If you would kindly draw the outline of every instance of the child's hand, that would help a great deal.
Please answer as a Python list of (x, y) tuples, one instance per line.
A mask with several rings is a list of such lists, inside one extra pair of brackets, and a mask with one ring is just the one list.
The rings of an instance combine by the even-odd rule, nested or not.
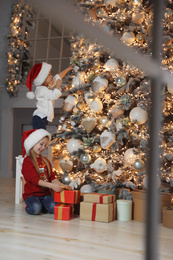
[(52, 183), (51, 187), (54, 191), (59, 192), (63, 191), (63, 189), (60, 184)]
[(74, 67), (74, 65), (72, 65), (68, 67), (68, 71), (72, 70)]

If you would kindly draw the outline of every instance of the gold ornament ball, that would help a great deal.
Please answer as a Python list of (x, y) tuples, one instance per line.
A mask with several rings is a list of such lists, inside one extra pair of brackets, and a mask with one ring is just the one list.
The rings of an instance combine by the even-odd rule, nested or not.
[(101, 146), (98, 144), (94, 144), (93, 148), (93, 152), (96, 152), (97, 153), (101, 151)]
[(121, 39), (125, 44), (129, 45), (134, 43), (135, 41), (135, 34), (132, 32), (125, 32), (121, 38)]
[(136, 36), (136, 41), (139, 43), (143, 43), (145, 38), (143, 33), (138, 33)]
[(143, 13), (135, 12), (132, 14), (132, 21), (136, 24), (141, 24), (143, 22), (144, 18), (145, 18)]

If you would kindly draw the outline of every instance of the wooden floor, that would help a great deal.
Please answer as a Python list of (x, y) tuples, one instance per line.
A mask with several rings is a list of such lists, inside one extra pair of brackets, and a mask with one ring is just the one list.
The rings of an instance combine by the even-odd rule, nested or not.
[[(54, 220), (54, 215), (47, 214), (36, 216), (30, 216), (24, 211), (25, 206), (24, 202), (18, 205), (14, 204), (15, 179), (0, 178), (0, 259), (5, 260), (33, 260), (70, 259), (81, 260), (86, 259), (95, 260), (118, 259), (122, 260), (126, 259), (131, 260), (140, 260), (145, 259), (145, 224), (137, 221), (123, 222), (115, 220), (115, 221), (108, 223), (104, 223), (80, 220), (78, 215), (69, 221)], [(159, 224), (159, 260), (173, 259), (173, 229), (168, 229)]]

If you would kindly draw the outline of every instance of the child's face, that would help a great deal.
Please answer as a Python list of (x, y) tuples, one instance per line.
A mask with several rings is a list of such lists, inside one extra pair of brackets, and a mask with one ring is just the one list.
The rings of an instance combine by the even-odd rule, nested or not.
[(45, 137), (39, 141), (33, 148), (33, 149), (36, 154), (36, 156), (38, 156), (43, 152), (44, 152), (47, 147), (49, 139), (47, 138), (49, 137)]
[(53, 80), (53, 76), (51, 74), (51, 70), (50, 70), (48, 75), (44, 82), (44, 83), (46, 86), (50, 86), (51, 85)]

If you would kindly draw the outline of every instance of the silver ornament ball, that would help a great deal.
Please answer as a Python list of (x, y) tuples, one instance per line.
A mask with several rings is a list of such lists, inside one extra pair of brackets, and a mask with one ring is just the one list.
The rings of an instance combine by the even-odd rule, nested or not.
[(118, 87), (119, 86), (120, 87), (126, 84), (126, 78), (123, 76), (118, 76), (115, 81)]
[(99, 120), (99, 124), (101, 124), (103, 126), (107, 126), (107, 125), (109, 122), (109, 120), (107, 116), (102, 116)]
[(144, 168), (144, 164), (141, 160), (137, 159), (134, 163), (134, 165), (135, 169), (140, 170), (142, 170)]
[(89, 154), (85, 153), (84, 153), (80, 155), (80, 161), (84, 164), (88, 164), (90, 162), (91, 158)]
[(71, 181), (68, 175), (68, 173), (64, 173), (62, 177), (62, 183), (67, 185), (70, 184)]

